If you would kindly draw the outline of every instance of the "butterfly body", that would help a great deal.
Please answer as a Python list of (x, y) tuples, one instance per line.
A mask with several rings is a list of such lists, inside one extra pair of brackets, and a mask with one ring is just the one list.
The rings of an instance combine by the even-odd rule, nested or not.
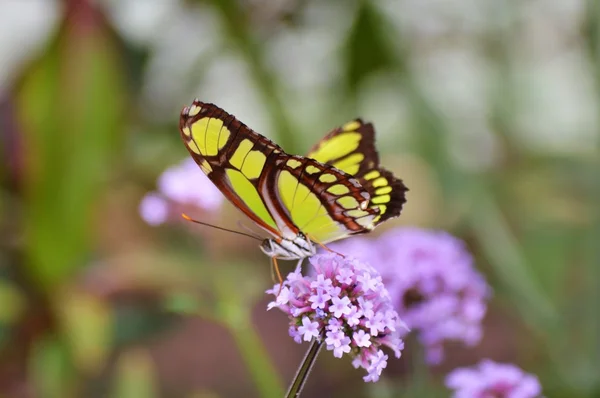
[(404, 202), (405, 186), (389, 172), (378, 167), (378, 157), (374, 147), (374, 132), (372, 126), (358, 119), (332, 131), (312, 149), (307, 157), (287, 154), (275, 143), (252, 130), (234, 117), (215, 105), (195, 100), (192, 105), (183, 109), (180, 118), (180, 132), (188, 151), (202, 170), (233, 204), (250, 218), (253, 222), (272, 236), (261, 243), (261, 250), (270, 257), (289, 260), (307, 257), (316, 254), (314, 242), (324, 244), (350, 235), (368, 232), (381, 222), (399, 214)]
[(263, 252), (270, 257), (285, 260), (296, 260), (305, 258), (316, 254), (316, 248), (306, 236), (300, 232), (299, 234), (292, 239), (283, 238), (279, 239), (268, 238), (264, 239), (260, 247)]

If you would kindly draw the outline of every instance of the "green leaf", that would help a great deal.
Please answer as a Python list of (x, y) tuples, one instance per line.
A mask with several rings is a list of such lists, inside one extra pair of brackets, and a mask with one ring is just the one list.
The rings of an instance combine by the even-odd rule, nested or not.
[[(26, 247), (29, 271), (40, 285), (48, 290), (87, 262), (93, 238), (91, 233), (95, 207), (103, 187), (119, 152), (120, 123), (124, 97), (121, 68), (118, 62), (115, 45), (98, 16), (90, 11), (84, 24), (71, 21), (61, 29), (44, 53), (24, 74), (16, 94), (17, 116), (23, 139), (24, 178)], [(74, 12), (73, 18), (80, 16)]]
[(394, 67), (394, 56), (391, 47), (387, 41), (388, 36), (384, 30), (386, 26), (392, 28), (386, 23), (385, 19), (370, 2), (363, 1), (358, 9), (356, 19), (347, 39), (345, 51), (347, 84), (351, 91), (355, 91), (362, 81), (375, 72), (389, 68)]

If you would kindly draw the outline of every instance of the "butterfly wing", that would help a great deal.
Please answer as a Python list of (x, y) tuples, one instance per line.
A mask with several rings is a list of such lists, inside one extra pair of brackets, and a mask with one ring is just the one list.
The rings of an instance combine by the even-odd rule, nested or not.
[(288, 155), (276, 144), (252, 130), (219, 107), (196, 100), (192, 105), (183, 109), (180, 120), (181, 136), (190, 154), (203, 171), (231, 202), (262, 228), (277, 238), (295, 239), (300, 232), (317, 242), (326, 243), (354, 233), (363, 232), (371, 227), (373, 220), (378, 214), (378, 210), (367, 208), (370, 196), (357, 180), (347, 173), (312, 159)]
[[(368, 231), (395, 211), (388, 210), (398, 199), (392, 188), (405, 186), (388, 172), (378, 168), (378, 157), (373, 145), (373, 130), (362, 123), (354, 122), (333, 131), (310, 152), (317, 160), (287, 154), (278, 146), (215, 105), (195, 100), (192, 105), (183, 109), (180, 120), (181, 136), (190, 154), (202, 170), (230, 201), (259, 226), (277, 238), (296, 239), (301, 232), (316, 242), (327, 243), (349, 235)], [(375, 170), (380, 174), (373, 177)]]
[(281, 235), (277, 224), (261, 197), (260, 188), (260, 181), (266, 166), (270, 164), (271, 160), (283, 152), (281, 148), (266, 138), (253, 131), (234, 117), (215, 105), (195, 100), (192, 105), (182, 110), (179, 125), (181, 136), (191, 156), (209, 178), (233, 204), (259, 226), (276, 237)]
[(379, 166), (379, 157), (375, 147), (375, 133), (372, 123), (365, 123), (360, 119), (356, 119), (330, 132), (309, 151), (308, 157), (337, 168), (351, 175), (358, 180), (371, 197), (369, 208), (378, 210), (378, 215), (373, 221), (375, 225), (399, 215), (406, 200), (405, 194), (408, 190), (401, 180), (397, 178), (389, 171)]
[(286, 215), (285, 219), (290, 220), (297, 228), (313, 241), (320, 243), (327, 243), (357, 233), (364, 232), (372, 228), (373, 220), (379, 215), (378, 210), (368, 208), (370, 196), (357, 180), (350, 175), (334, 167), (305, 157), (289, 156), (280, 158), (277, 162), (277, 167), (272, 168), (273, 178), (273, 183), (269, 191), (274, 192), (277, 198), (272, 205), (277, 207), (276, 213)]

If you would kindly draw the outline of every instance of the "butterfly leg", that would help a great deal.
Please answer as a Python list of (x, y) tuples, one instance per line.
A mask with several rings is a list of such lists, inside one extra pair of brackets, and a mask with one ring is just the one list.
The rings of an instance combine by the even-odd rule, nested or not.
[(320, 246), (327, 251), (331, 253), (334, 253), (341, 256), (341, 257), (345, 258), (346, 257), (342, 254), (329, 248), (324, 244), (314, 239), (313, 237), (309, 236), (309, 239), (316, 243)]
[[(273, 280), (276, 274), (278, 280), (280, 284), (278, 293), (277, 294), (277, 298), (281, 292), (283, 285), (283, 281), (278, 265), (277, 261), (275, 257), (272, 257), (273, 262), (272, 263), (272, 276)], [(274, 270), (275, 274), (275, 275), (273, 273)]]
[(296, 273), (300, 271), (301, 269), (301, 268), (304, 258), (301, 258), (299, 259), (294, 272)]

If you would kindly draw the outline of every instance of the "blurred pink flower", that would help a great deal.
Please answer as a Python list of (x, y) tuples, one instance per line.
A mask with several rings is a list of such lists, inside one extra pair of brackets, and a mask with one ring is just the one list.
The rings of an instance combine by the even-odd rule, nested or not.
[(426, 359), (431, 364), (438, 364), (443, 358), (443, 342), (450, 340), (461, 341), (468, 345), (473, 345), (479, 342), (482, 334), (481, 323), (487, 308), (486, 303), (490, 290), (483, 277), (474, 267), (472, 258), (462, 241), (443, 231), (432, 231), (414, 228), (399, 228), (388, 231), (376, 239), (357, 238), (330, 245), (331, 249), (335, 250), (345, 255), (352, 255), (370, 263), (380, 272), (384, 283), (400, 316), (410, 329), (416, 332), (419, 339), (426, 349)]
[(536, 376), (526, 373), (515, 365), (509, 364), (500, 364), (487, 359), (482, 361), (478, 365), (468, 368), (458, 368), (452, 371), (446, 378), (446, 386), (454, 391), (453, 398), (472, 398), (476, 397), (485, 398), (489, 397), (500, 398), (537, 398), (541, 396), (541, 386)]
[(192, 158), (187, 158), (178, 165), (168, 168), (158, 179), (158, 190), (147, 194), (141, 201), (139, 209), (141, 217), (150, 225), (158, 225), (164, 223), (174, 216), (179, 217), (178, 212), (187, 208), (198, 208), (210, 212), (219, 210), (223, 201), (223, 195), (219, 190), (198, 167)]
[(155, 193), (149, 193), (144, 197), (140, 203), (139, 210), (142, 217), (148, 224), (153, 226), (163, 224), (167, 219), (169, 214), (168, 203), (163, 197)]

